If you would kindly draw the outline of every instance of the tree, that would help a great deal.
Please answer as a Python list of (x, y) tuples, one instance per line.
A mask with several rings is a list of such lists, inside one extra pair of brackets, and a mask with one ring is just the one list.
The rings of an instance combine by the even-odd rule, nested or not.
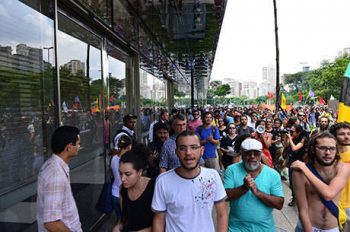
[(218, 86), (216, 90), (215, 89), (214, 94), (220, 97), (224, 97), (228, 94), (230, 93), (230, 89), (231, 89), (229, 85), (227, 84), (222, 85)]
[(185, 97), (186, 95), (184, 92), (180, 91), (176, 88), (174, 90), (174, 96), (178, 97), (179, 98)]
[(340, 96), (340, 90), (344, 74), (347, 66), (350, 60), (350, 58), (347, 54), (336, 58), (334, 62), (324, 61), (321, 64), (321, 68), (314, 70), (309, 73), (307, 81), (309, 86), (311, 90), (313, 90), (316, 96), (320, 96), (325, 99), (329, 99), (332, 94), (338, 100)]

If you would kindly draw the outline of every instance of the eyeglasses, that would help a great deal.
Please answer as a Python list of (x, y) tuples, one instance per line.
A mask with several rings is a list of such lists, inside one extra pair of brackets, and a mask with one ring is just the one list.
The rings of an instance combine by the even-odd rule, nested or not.
[(201, 146), (195, 145), (190, 145), (188, 146), (184, 145), (180, 145), (176, 148), (180, 151), (182, 152), (186, 152), (189, 148), (190, 151), (195, 151), (201, 148)]
[(236, 129), (236, 127), (229, 127), (229, 129)]
[(306, 115), (302, 114), (298, 114), (298, 116), (300, 116), (304, 117)]
[(333, 147), (321, 146), (317, 146), (315, 147), (321, 151), (326, 152), (326, 151), (335, 152), (336, 151), (336, 147), (334, 146), (335, 147), (331, 146)]

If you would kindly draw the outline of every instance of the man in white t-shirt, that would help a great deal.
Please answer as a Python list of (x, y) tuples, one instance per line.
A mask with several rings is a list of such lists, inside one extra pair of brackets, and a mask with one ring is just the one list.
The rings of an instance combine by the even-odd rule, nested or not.
[[(186, 232), (191, 231), (212, 232), (216, 231), (221, 232), (227, 232), (228, 218), (227, 206), (225, 201), (226, 195), (221, 179), (216, 170), (204, 168), (199, 166), (200, 157), (203, 153), (203, 147), (200, 146), (200, 139), (196, 133), (189, 131), (184, 131), (177, 136), (176, 141), (176, 153), (182, 166), (161, 174), (157, 179), (152, 202), (152, 209), (155, 213), (153, 224), (153, 232), (164, 231), (182, 231)], [(212, 209), (215, 204), (217, 219), (217, 227), (214, 226), (212, 215)]]

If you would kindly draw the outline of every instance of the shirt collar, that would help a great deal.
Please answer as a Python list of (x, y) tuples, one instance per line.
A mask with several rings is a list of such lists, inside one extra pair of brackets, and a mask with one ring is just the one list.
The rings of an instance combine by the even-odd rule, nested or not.
[(68, 164), (65, 162), (64, 161), (61, 157), (55, 154), (53, 154), (53, 157), (54, 161), (55, 161), (62, 167), (64, 171), (67, 176), (68, 178), (69, 176), (69, 170), (70, 172)]
[(127, 132), (131, 135), (133, 135), (135, 132), (134, 131), (129, 129), (128, 127), (124, 126), (123, 126), (122, 130), (128, 131)]

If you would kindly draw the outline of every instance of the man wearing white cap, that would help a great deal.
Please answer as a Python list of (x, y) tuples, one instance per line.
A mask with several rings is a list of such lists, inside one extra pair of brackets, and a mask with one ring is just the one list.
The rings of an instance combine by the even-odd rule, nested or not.
[(279, 175), (276, 171), (261, 163), (262, 143), (250, 137), (242, 142), (241, 147), (242, 162), (234, 164), (228, 167), (225, 173), (224, 180), (224, 185), (227, 195), (227, 200), (230, 201), (229, 228), (228, 232), (241, 231), (252, 231), (271, 232), (275, 231), (275, 226), (273, 216), (272, 214), (273, 208), (280, 209), (283, 207), (284, 197), (281, 180)]

